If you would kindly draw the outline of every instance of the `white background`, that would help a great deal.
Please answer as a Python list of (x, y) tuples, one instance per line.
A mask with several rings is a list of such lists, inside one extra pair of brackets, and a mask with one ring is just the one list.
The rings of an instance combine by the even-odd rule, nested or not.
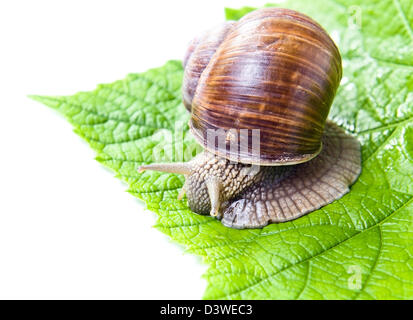
[(132, 72), (138, 72), (162, 65), (169, 59), (181, 59), (189, 40), (199, 32), (224, 20), (224, 7), (259, 6), (267, 1), (56, 1), (0, 1), (0, 142), (0, 299), (7, 299), (200, 299), (207, 283), (200, 276), (207, 270), (200, 258), (184, 253), (183, 249), (153, 227), (156, 218), (153, 213), (144, 209), (144, 205), (126, 192), (126, 186), (94, 160), (94, 152), (72, 130), (71, 126), (56, 112), (27, 98), (26, 94), (61, 95), (94, 89), (97, 84), (115, 81)]

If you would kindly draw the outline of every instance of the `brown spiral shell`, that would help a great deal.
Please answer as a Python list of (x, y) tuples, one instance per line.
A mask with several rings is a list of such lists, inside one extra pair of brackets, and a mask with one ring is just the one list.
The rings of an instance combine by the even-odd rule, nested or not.
[(183, 65), (185, 69), (182, 91), (183, 97), (183, 102), (188, 111), (191, 111), (191, 106), (194, 94), (198, 84), (200, 76), (211, 59), (211, 58), (230, 30), (234, 23), (233, 21), (227, 21), (208, 30), (198, 37), (194, 38), (189, 45), (183, 61)]
[[(300, 163), (310, 160), (320, 152), (323, 133), (326, 120), (342, 75), (341, 58), (337, 47), (323, 28), (309, 17), (295, 11), (278, 8), (265, 8), (249, 13), (237, 22), (225, 24), (221, 29), (217, 29), (214, 36), (204, 36), (195, 41), (187, 54), (183, 89), (185, 106), (191, 111), (190, 127), (197, 141), (210, 151), (226, 158), (237, 158), (241, 161), (250, 161), (264, 165), (282, 165)], [(250, 154), (244, 153), (231, 154), (229, 140), (224, 147), (217, 145), (213, 151), (206, 143), (206, 133), (208, 129), (235, 129), (260, 129), (260, 152), (259, 159), (251, 159)]]

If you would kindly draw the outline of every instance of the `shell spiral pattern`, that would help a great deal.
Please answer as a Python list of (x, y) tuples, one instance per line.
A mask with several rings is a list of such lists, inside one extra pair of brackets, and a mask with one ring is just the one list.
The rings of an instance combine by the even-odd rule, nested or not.
[[(228, 143), (223, 147), (215, 146), (215, 150), (211, 150), (204, 139), (207, 129), (220, 130), (241, 129), (260, 130), (260, 165), (281, 165), (305, 162), (316, 156), (321, 151), (321, 142), (326, 120), (342, 75), (341, 58), (338, 50), (333, 41), (321, 26), (305, 15), (291, 10), (276, 8), (253, 11), (239, 21), (224, 28), (220, 35), (222, 40), (209, 60), (197, 60), (195, 54), (192, 61), (205, 66), (200, 75), (191, 104), (192, 112), (190, 124), (192, 132), (198, 141), (211, 152), (227, 158), (237, 156), (230, 153)], [(239, 153), (239, 161), (249, 160), (248, 154)]]

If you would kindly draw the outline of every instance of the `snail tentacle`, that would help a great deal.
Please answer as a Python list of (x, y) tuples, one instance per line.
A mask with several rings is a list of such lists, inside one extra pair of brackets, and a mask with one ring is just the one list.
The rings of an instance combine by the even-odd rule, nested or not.
[(218, 177), (210, 177), (206, 182), (208, 193), (210, 200), (211, 209), (210, 214), (212, 216), (218, 216), (220, 209), (221, 204), (220, 197), (221, 187), (222, 185)]
[(184, 197), (186, 193), (187, 185), (187, 179), (184, 184), (178, 194), (177, 199), (178, 200), (182, 200)]
[(176, 163), (157, 163), (145, 165), (143, 165), (138, 168), (138, 172), (141, 173), (147, 170), (157, 171), (161, 172), (172, 173), (187, 175), (191, 172), (192, 163), (190, 162), (178, 162)]

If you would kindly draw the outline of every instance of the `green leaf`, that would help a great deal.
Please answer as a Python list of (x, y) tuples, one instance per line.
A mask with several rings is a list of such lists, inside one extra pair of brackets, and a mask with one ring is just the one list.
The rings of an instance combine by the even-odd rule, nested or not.
[[(172, 60), (162, 67), (139, 74), (133, 74), (120, 81), (100, 86), (94, 91), (63, 97), (32, 97), (64, 114), (76, 130), (97, 151), (97, 160), (115, 171), (117, 176), (129, 185), (129, 192), (145, 201), (148, 207), (158, 213), (157, 228), (195, 254), (202, 256), (210, 266), (205, 276), (209, 283), (204, 298), (245, 299), (413, 299), (413, 30), (413, 7), (408, 0), (343, 1), (339, 0), (294, 0), (282, 5), (310, 15), (329, 31), (336, 41), (343, 56), (344, 76), (332, 109), (331, 117), (343, 127), (357, 135), (362, 144), (363, 173), (347, 195), (331, 204), (294, 221), (270, 225), (262, 229), (236, 230), (226, 228), (213, 218), (196, 215), (189, 210), (185, 202), (176, 200), (179, 188), (183, 185), (183, 176), (151, 172), (137, 173), (137, 166), (159, 160), (177, 161), (189, 158), (199, 151), (187, 128), (188, 115), (181, 102), (180, 86), (183, 72), (180, 62)], [(238, 19), (254, 8), (226, 9), (227, 19)], [(183, 131), (182, 139), (175, 134)]]

